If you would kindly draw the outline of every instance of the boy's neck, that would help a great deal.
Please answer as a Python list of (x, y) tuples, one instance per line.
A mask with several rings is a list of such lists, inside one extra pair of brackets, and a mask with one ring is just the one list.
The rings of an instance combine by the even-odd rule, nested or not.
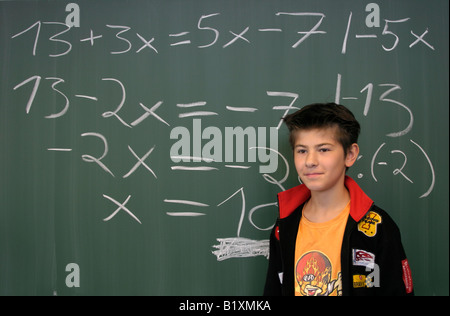
[(334, 218), (339, 215), (341, 211), (345, 208), (350, 200), (350, 195), (348, 191), (345, 186), (342, 186), (342, 190), (331, 192), (311, 192), (311, 197), (305, 204), (303, 210), (303, 214), (309, 221), (317, 223), (322, 223), (330, 220)]

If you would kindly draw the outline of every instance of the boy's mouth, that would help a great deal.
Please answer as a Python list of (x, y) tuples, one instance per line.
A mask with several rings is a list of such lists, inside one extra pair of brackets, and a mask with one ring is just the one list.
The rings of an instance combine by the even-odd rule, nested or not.
[(315, 178), (323, 174), (321, 173), (307, 173), (304, 175), (308, 178)]

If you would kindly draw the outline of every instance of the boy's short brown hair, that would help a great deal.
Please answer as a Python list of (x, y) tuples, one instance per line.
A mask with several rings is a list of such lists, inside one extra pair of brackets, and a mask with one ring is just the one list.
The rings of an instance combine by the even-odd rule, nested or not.
[(338, 127), (337, 141), (343, 146), (345, 154), (352, 144), (357, 143), (360, 131), (360, 125), (351, 111), (346, 108), (345, 106), (334, 103), (314, 103), (306, 106), (295, 112), (284, 117), (284, 120), (290, 132), (290, 144), (293, 149), (295, 145), (296, 132), (300, 130), (306, 130), (316, 128), (323, 128)]

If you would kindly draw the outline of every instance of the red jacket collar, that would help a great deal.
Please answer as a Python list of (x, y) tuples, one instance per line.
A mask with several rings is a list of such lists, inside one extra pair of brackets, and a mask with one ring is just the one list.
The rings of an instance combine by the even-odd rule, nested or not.
[[(278, 198), (280, 217), (281, 219), (288, 216), (309, 198), (311, 194), (309, 189), (303, 184), (279, 193)], [(365, 215), (374, 202), (368, 197), (354, 180), (347, 175), (345, 178), (345, 185), (349, 191), (351, 200), (350, 205), (350, 215), (357, 223)]]

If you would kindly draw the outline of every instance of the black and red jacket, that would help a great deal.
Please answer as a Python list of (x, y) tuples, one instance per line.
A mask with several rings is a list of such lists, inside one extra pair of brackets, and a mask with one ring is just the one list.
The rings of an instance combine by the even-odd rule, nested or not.
[[(414, 295), (410, 268), (401, 241), (400, 231), (397, 226), (387, 213), (375, 205), (354, 180), (346, 176), (345, 185), (350, 194), (350, 211), (343, 238), (341, 252), (342, 296), (355, 295)], [(278, 194), (279, 216), (270, 237), (270, 250), (269, 263), (264, 293), (266, 295), (294, 295), (295, 279), (294, 271), (295, 259), (295, 245), (304, 203), (309, 199), (311, 193), (305, 185), (300, 185)], [(371, 261), (378, 266), (377, 283), (369, 286), (354, 281), (359, 277), (370, 275), (375, 269), (371, 270), (366, 263)], [(367, 256), (357, 256), (363, 253)]]

